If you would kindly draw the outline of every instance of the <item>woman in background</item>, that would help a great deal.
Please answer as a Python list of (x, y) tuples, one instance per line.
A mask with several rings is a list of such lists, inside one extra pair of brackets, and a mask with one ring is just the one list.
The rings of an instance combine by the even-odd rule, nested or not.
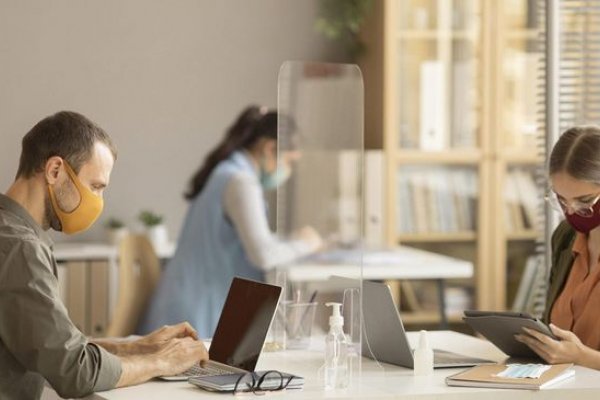
[[(307, 226), (299, 231), (292, 240), (282, 241), (271, 232), (268, 223), (263, 190), (272, 190), (284, 183), (291, 173), (291, 163), (298, 156), (292, 152), (282, 153), (278, 163), (277, 150), (277, 112), (252, 106), (245, 109), (229, 129), (221, 143), (208, 155), (200, 169), (193, 176), (189, 190), (185, 195), (190, 204), (175, 254), (167, 266), (140, 327), (140, 332), (151, 332), (155, 327), (187, 320), (196, 328), (202, 337), (212, 337), (233, 276), (239, 276), (256, 280), (264, 280), (264, 272), (316, 251), (321, 245), (321, 238), (315, 230)], [(294, 132), (285, 132), (288, 136)]]
[(552, 262), (548, 294), (544, 319), (550, 326), (555, 336), (561, 340), (556, 340), (535, 331), (527, 330), (523, 335), (517, 335), (517, 339), (525, 343), (550, 364), (573, 363), (600, 370), (600, 201), (600, 127), (584, 126), (569, 129), (562, 134), (551, 153), (549, 164), (549, 171), (552, 193), (546, 198), (554, 208), (564, 213), (565, 219), (555, 230), (552, 237)]

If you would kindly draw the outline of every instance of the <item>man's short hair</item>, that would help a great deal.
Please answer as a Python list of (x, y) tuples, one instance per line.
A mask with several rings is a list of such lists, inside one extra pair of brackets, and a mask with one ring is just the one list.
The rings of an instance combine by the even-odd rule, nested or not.
[(91, 157), (95, 142), (101, 142), (108, 147), (116, 160), (116, 150), (109, 136), (104, 130), (84, 116), (78, 113), (69, 111), (62, 111), (45, 118), (36, 124), (24, 137), (22, 141), (22, 151), (16, 177), (28, 178), (43, 170), (48, 159), (54, 156), (58, 156), (66, 160), (77, 174), (81, 168)]

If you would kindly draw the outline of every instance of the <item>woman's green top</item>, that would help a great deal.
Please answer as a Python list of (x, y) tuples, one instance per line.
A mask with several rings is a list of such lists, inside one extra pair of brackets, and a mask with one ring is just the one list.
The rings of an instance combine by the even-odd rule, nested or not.
[(551, 243), (552, 248), (551, 267), (549, 278), (549, 285), (547, 294), (545, 312), (544, 310), (543, 319), (546, 323), (550, 323), (550, 318), (552, 307), (559, 295), (562, 291), (566, 283), (574, 261), (574, 255), (572, 251), (572, 247), (576, 236), (576, 231), (566, 221), (562, 221), (553, 233)]

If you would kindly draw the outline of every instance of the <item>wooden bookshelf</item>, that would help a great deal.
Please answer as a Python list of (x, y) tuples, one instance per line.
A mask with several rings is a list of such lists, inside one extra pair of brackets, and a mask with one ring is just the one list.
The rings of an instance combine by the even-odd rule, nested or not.
[[(390, 245), (401, 243), (449, 254), (455, 247), (466, 248), (465, 258), (474, 260), (476, 271), (472, 284), (476, 289), (475, 304), (478, 309), (503, 310), (507, 305), (507, 268), (509, 258), (514, 262), (513, 248), (523, 251), (539, 237), (539, 230), (531, 226), (537, 191), (531, 191), (534, 169), (543, 164), (544, 157), (538, 154), (535, 114), (536, 108), (535, 89), (537, 73), (535, 42), (538, 38), (535, 12), (527, 7), (535, 6), (535, 1), (499, 2), (495, 0), (467, 0), (456, 2), (441, 0), (380, 0), (374, 2), (373, 11), (362, 34), (367, 46), (367, 53), (359, 62), (365, 81), (366, 146), (384, 149), (386, 157), (386, 236)], [(423, 225), (413, 231), (402, 230), (415, 224), (401, 224), (407, 219), (433, 212), (433, 219), (440, 219), (446, 210), (441, 206), (435, 211), (435, 204), (450, 204), (447, 208), (456, 207), (448, 199), (457, 197), (454, 190), (449, 198), (435, 193), (436, 185), (429, 184), (425, 189), (415, 186), (416, 182), (429, 180), (436, 170), (445, 177), (456, 171), (470, 171), (476, 179), (476, 192), (470, 201), (475, 227), (446, 232), (448, 223), (436, 230), (422, 231)], [(421, 322), (436, 318), (435, 313), (408, 316), (408, 321)], [(410, 180), (410, 173), (419, 174), (419, 167), (424, 171), (420, 177)], [(434, 142), (428, 142), (428, 131), (433, 131)], [(408, 178), (411, 188), (400, 190)], [(429, 114), (420, 112), (426, 106), (432, 110)], [(438, 86), (428, 86), (428, 81), (439, 82)], [(457, 185), (452, 180), (449, 186), (453, 191)], [(406, 196), (413, 196), (412, 202), (407, 202)], [(427, 211), (419, 210), (424, 203)], [(465, 187), (458, 185), (458, 192)]]
[(399, 150), (395, 152), (395, 156), (399, 164), (413, 165), (416, 164), (436, 164), (471, 165), (476, 165), (480, 162), (482, 157), (481, 152), (475, 149), (469, 150), (461, 150), (441, 151), (431, 152), (404, 150)]
[(412, 234), (408, 233), (398, 235), (397, 242), (409, 245), (411, 243), (420, 243), (441, 242), (445, 243), (458, 242), (469, 242), (477, 240), (477, 233), (473, 231), (458, 231), (449, 233), (431, 232), (423, 234), (413, 233)]
[(431, 30), (403, 30), (398, 33), (398, 39), (403, 40), (437, 40), (441, 38), (452, 39), (476, 40), (478, 35), (476, 31), (471, 31), (465, 30), (461, 31), (445, 30), (447, 31)]
[(528, 164), (533, 165), (539, 165), (543, 164), (544, 160), (543, 158), (536, 154), (531, 152), (526, 153), (519, 149), (515, 151), (503, 150), (502, 157), (507, 164), (519, 164), (524, 165)]
[(516, 29), (518, 30), (513, 30), (509, 31), (506, 33), (506, 37), (511, 40), (534, 40), (538, 38), (540, 34), (539, 30), (533, 29)]
[(541, 232), (533, 230), (525, 230), (527, 231), (515, 232), (510, 232), (506, 234), (506, 240), (509, 241), (528, 241), (535, 240), (541, 236), (542, 234)]

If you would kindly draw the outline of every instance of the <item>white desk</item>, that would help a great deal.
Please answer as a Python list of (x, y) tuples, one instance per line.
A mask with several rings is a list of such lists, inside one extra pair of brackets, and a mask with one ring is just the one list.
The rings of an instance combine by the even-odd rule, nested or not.
[[(317, 257), (313, 259), (309, 258), (285, 267), (289, 279), (294, 282), (325, 281), (332, 276), (340, 276), (354, 278), (360, 278), (360, 264), (364, 266), (362, 274), (364, 279), (382, 280), (387, 279), (448, 279), (469, 278), (473, 276), (473, 266), (471, 262), (457, 259), (409, 247), (400, 247), (392, 251), (368, 251), (362, 256), (358, 253), (349, 253), (345, 260), (338, 257)], [(113, 245), (97, 243), (56, 243), (54, 249), (55, 256), (59, 261), (82, 260), (116, 260), (118, 255), (117, 248)], [(170, 258), (174, 253), (176, 244), (171, 243), (156, 254), (161, 258)]]
[[(457, 259), (409, 247), (399, 247), (393, 250), (365, 251), (363, 255), (357, 251), (351, 251), (337, 250), (301, 260), (280, 270), (286, 273), (288, 282), (295, 284), (304, 284), (308, 282), (323, 282), (334, 276), (338, 276), (357, 279), (361, 278), (367, 280), (435, 280), (438, 287), (438, 300), (440, 316), (440, 327), (446, 330), (448, 326), (448, 320), (446, 312), (445, 291), (445, 281), (449, 279), (471, 278), (473, 274), (473, 266), (471, 262)], [(269, 281), (276, 282), (279, 281), (272, 275)]]
[[(539, 392), (497, 389), (446, 387), (444, 378), (462, 369), (437, 369), (431, 377), (414, 377), (411, 370), (386, 364), (379, 366), (372, 360), (362, 358), (362, 376), (354, 378), (349, 389), (324, 392), (321, 380), (318, 376), (318, 370), (323, 361), (323, 352), (318, 349), (322, 344), (318, 343), (305, 351), (288, 351), (276, 353), (263, 353), (258, 364), (257, 369), (277, 369), (305, 376), (305, 388), (301, 391), (290, 391), (269, 395), (269, 398), (284, 399), (322, 399), (326, 398), (347, 399), (407, 399), (417, 397), (422, 400), (437, 399), (509, 399), (513, 400), (528, 399), (597, 399), (600, 392), (600, 372), (576, 366), (576, 376)], [(89, 396), (88, 400), (156, 400), (160, 399), (187, 400), (206, 398), (232, 398), (231, 395), (205, 392), (185, 382), (171, 382), (153, 381), (142, 385), (99, 393)], [(434, 347), (458, 352), (468, 355), (482, 357), (500, 361), (504, 358), (503, 354), (488, 342), (469, 336), (447, 331), (430, 332), (430, 341)], [(415, 346), (418, 339), (417, 333), (409, 333), (409, 338)], [(47, 390), (43, 399), (52, 399), (51, 390)]]
[[(359, 252), (348, 251), (345, 256), (344, 251), (334, 251), (332, 257), (318, 255), (298, 262), (286, 268), (289, 280), (294, 282), (319, 281), (324, 281), (333, 276), (339, 276), (359, 279), (361, 272), (359, 268), (362, 264), (362, 279), (374, 280), (397, 279), (401, 280), (446, 279), (471, 278), (473, 274), (473, 266), (471, 262), (457, 259), (409, 247), (400, 247), (394, 250), (376, 251), (366, 251), (362, 256)], [(340, 253), (339, 257), (334, 253)]]

